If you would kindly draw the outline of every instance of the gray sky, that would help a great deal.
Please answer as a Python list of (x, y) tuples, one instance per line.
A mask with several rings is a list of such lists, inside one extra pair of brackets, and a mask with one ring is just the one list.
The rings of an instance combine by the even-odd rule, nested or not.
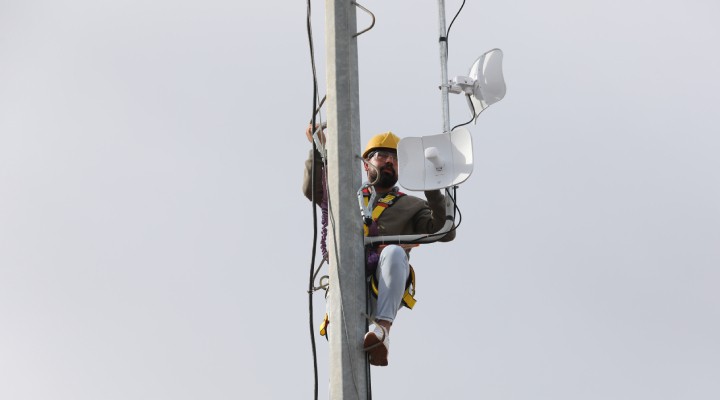
[[(306, 2), (0, 0), (0, 399), (312, 399), (312, 370), (306, 292), (312, 233), (311, 207), (301, 194), (302, 163), (309, 147), (303, 132), (312, 107), (312, 87), (305, 21)], [(710, 0), (660, 1), (522, 1), (468, 2), (450, 33), (449, 75), (465, 74), (477, 55), (497, 46), (505, 51), (506, 98), (483, 113), (473, 131), (476, 171), (458, 192), (464, 222), (454, 243), (422, 246), (412, 254), (418, 277), (418, 303), (414, 311), (402, 310), (394, 327), (389, 368), (373, 370), (374, 398), (538, 400), (647, 399), (716, 399), (720, 397), (720, 245), (720, 126), (715, 108), (720, 102), (719, 3)], [(377, 26), (359, 39), (362, 140), (389, 129), (402, 137), (441, 133), (436, 2), (362, 2), (377, 15)], [(324, 2), (312, 3), (317, 68), (324, 92)], [(321, 399), (327, 394), (327, 344), (318, 339)], [(452, 125), (470, 118), (463, 98), (451, 98)], [(317, 323), (324, 310), (322, 295), (315, 296)], [(448, 21), (459, 7), (459, 1), (447, 3)], [(359, 27), (370, 23), (359, 13)]]

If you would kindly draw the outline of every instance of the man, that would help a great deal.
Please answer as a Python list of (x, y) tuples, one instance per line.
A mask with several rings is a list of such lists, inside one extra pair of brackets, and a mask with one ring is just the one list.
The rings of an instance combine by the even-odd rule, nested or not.
[[(374, 220), (366, 229), (366, 234), (370, 236), (402, 235), (435, 233), (442, 228), (446, 220), (444, 197), (439, 190), (425, 191), (426, 201), (419, 198), (401, 193), (396, 185), (398, 178), (397, 147), (400, 139), (391, 132), (385, 132), (371, 138), (363, 154), (364, 168), (369, 182), (374, 183), (376, 204), (368, 204), (368, 208), (375, 216)], [(374, 327), (364, 336), (364, 348), (368, 353), (371, 365), (388, 366), (389, 333), (398, 311), (402, 304), (410, 271), (409, 256), (410, 246), (398, 245), (385, 245), (369, 249), (366, 262), (369, 275), (374, 276), (378, 292), (374, 315)], [(319, 204), (323, 196), (323, 187), (319, 184), (323, 179), (323, 166), (320, 156), (315, 156), (315, 179), (315, 199)], [(305, 196), (310, 199), (312, 194), (311, 181), (312, 154), (306, 162), (303, 189)], [(453, 229), (440, 240), (449, 241), (456, 237)], [(313, 135), (309, 126), (306, 133), (310, 141)]]

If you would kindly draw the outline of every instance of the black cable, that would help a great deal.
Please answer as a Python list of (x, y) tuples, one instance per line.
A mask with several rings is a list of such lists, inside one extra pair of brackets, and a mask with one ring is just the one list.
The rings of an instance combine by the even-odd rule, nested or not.
[(452, 28), (453, 24), (465, 5), (465, 0), (463, 0), (463, 1), (459, 9), (452, 20), (446, 32), (445, 38), (446, 44), (446, 56), (450, 55), (449, 54), (449, 42), (448, 40), (451, 27)]
[[(455, 21), (460, 14), (464, 7), (466, 0), (463, 0), (462, 4), (453, 18), (447, 30), (445, 35), (446, 45), (446, 57), (449, 57), (449, 34), (452, 27)], [(473, 107), (473, 118), (467, 122), (457, 125), (451, 129), (451, 131), (459, 127), (466, 125), (470, 123), (474, 120), (475, 116), (474, 106), (470, 100), (471, 107)], [(469, 100), (469, 94), (468, 97)]]
[(476, 117), (476, 113), (475, 108), (470, 95), (466, 95), (470, 105), (472, 113), (472, 116), (470, 120), (464, 123), (457, 125), (450, 130), (452, 131), (459, 127), (464, 126), (471, 123)]
[(451, 230), (455, 230), (458, 229), (462, 222), (462, 214), (458, 205), (457, 204), (457, 187), (453, 187), (453, 195), (449, 196), (452, 198), (454, 205), (454, 212), (457, 218), (454, 218), (454, 220), (458, 220), (458, 223), (454, 225), (453, 229)]
[[(453, 225), (453, 227), (444, 233), (437, 233), (429, 234), (428, 237), (440, 236), (444, 236), (458, 229), (462, 221), (462, 214), (457, 204), (457, 187), (453, 187), (453, 194), (450, 194), (449, 190), (445, 193), (453, 200), (454, 208), (454, 216), (457, 215), (459, 223)], [(411, 244), (423, 239), (418, 239), (407, 243)], [(453, 222), (455, 219), (453, 217)]]
[[(314, 399), (318, 400), (318, 376), (317, 353), (315, 340), (313, 323), (314, 319), (313, 298), (314, 276), (314, 270), (317, 248), (317, 238), (318, 234), (317, 227), (317, 211), (315, 199), (315, 156), (317, 152), (314, 140), (313, 142), (311, 174), (311, 206), (313, 210), (313, 243), (311, 256), (309, 286), (308, 291), (309, 317), (309, 327), (313, 359), (314, 375)], [(311, 0), (307, 0), (307, 29), (312, 70), (313, 80), (313, 103), (311, 125), (314, 128), (316, 124), (316, 114), (318, 91), (317, 77), (314, 56), (314, 49), (312, 33), (311, 14)]]
[[(457, 186), (454, 186), (452, 189), (453, 194), (450, 193), (450, 189), (446, 191), (447, 195), (452, 199), (454, 207), (453, 212), (454, 210), (453, 217), (453, 221), (458, 220), (460, 221), (456, 224), (453, 224), (453, 227), (444, 233), (437, 233), (429, 234), (428, 237), (439, 236), (443, 236), (448, 234), (453, 231), (457, 230), (462, 222), (462, 214), (457, 204)], [(411, 243), (416, 242), (423, 239), (417, 239), (416, 241), (408, 242)]]
[[(462, 222), (462, 214), (456, 202), (457, 196), (456, 192), (457, 188), (453, 187), (453, 194), (451, 195), (449, 189), (447, 192), (448, 196), (449, 196), (453, 199), (454, 209), (454, 216), (453, 221), (457, 220), (455, 217), (456, 215), (458, 220), (457, 224), (453, 224), (453, 227), (446, 232), (442, 233), (436, 233), (428, 234), (428, 236), (426, 237), (444, 236), (458, 229)], [(421, 238), (411, 241), (406, 242), (409, 244), (417, 243), (421, 243), (419, 241), (426, 238)]]

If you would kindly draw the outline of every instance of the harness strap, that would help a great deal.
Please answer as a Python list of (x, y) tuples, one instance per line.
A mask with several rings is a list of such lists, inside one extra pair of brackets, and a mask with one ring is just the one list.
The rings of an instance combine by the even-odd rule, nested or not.
[[(380, 216), (388, 207), (392, 206), (397, 199), (405, 195), (405, 194), (399, 191), (395, 191), (387, 194), (383, 197), (379, 199), (371, 214), (372, 220), (372, 224), (376, 224), (376, 222)], [(415, 276), (414, 269), (410, 265), (410, 272), (406, 284), (406, 289), (402, 298), (402, 305), (410, 309), (412, 309), (416, 303), (415, 294)], [(319, 328), (319, 332), (321, 336), (327, 336), (327, 327), (330, 322), (327, 312)], [(371, 275), (370, 281), (371, 291), (376, 298), (378, 294), (377, 282), (373, 274)], [(367, 209), (371, 194), (370, 189), (363, 189), (364, 200), (364, 204)], [(370, 226), (363, 224), (364, 236), (370, 236)]]
[[(403, 295), (402, 300), (402, 305), (412, 310), (416, 302), (414, 297), (415, 293), (415, 274), (414, 269), (410, 265), (410, 270), (408, 278), (406, 284), (406, 289)], [(378, 294), (377, 281), (374, 275), (370, 279), (372, 294), (377, 298)]]
[(327, 327), (329, 323), (329, 317), (327, 312), (326, 312), (322, 322), (319, 329), (319, 332), (321, 336), (326, 336), (327, 334)]
[[(387, 194), (383, 197), (379, 199), (371, 214), (372, 220), (374, 224), (383, 212), (389, 207), (394, 204), (397, 199), (405, 195), (404, 193), (398, 191), (396, 192), (392, 192)], [(363, 189), (364, 200), (364, 204), (366, 208), (368, 207), (369, 199), (371, 195), (369, 189)], [(370, 235), (370, 227), (366, 224), (363, 225), (365, 237)]]
[[(399, 191), (395, 191), (387, 194), (382, 198), (377, 201), (377, 203), (372, 212), (372, 219), (374, 225), (382, 213), (388, 208), (394, 204), (397, 199), (405, 195), (405, 194)], [(411, 265), (410, 270), (406, 285), (406, 289), (403, 295), (402, 305), (406, 306), (407, 308), (412, 309), (416, 302), (414, 297), (415, 293), (415, 274)], [(371, 292), (377, 297), (378, 291), (376, 279), (373, 273), (370, 278)], [(366, 188), (363, 191), (365, 206), (367, 208), (371, 194), (370, 190)], [(364, 225), (365, 236), (370, 235), (370, 226)]]

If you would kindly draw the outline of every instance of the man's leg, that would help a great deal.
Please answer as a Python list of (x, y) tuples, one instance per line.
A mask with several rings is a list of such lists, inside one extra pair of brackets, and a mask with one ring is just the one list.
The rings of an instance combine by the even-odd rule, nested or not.
[(401, 246), (395, 245), (388, 245), (381, 251), (375, 276), (378, 284), (378, 291), (377, 308), (375, 319), (379, 321), (385, 321), (392, 324), (401, 305), (403, 295), (405, 291), (407, 279), (409, 274), (409, 263), (407, 255), (405, 251)]
[(409, 271), (409, 264), (406, 252), (401, 246), (389, 245), (383, 249), (380, 255), (375, 276), (378, 284), (378, 294), (375, 318), (379, 326), (365, 336), (364, 346), (369, 353), (371, 365), (387, 365), (389, 341), (388, 334), (401, 304)]

